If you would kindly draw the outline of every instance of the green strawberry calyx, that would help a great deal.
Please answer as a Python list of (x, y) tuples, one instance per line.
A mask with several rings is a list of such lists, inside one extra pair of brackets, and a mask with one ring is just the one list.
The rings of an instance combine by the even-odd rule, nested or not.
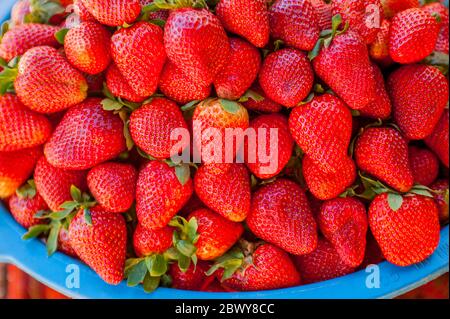
[(208, 8), (207, 0), (154, 0), (153, 2), (143, 7), (142, 11), (143, 13), (154, 12), (162, 10), (171, 10), (183, 8), (188, 8), (203, 9)]
[(316, 43), (314, 47), (308, 54), (308, 59), (312, 60), (317, 57), (323, 47), (328, 48), (332, 42), (335, 37), (344, 33), (348, 30), (349, 26), (348, 20), (340, 31), (339, 28), (343, 21), (342, 16), (339, 14), (332, 16), (332, 29), (324, 30), (320, 33), (320, 37)]
[(173, 235), (173, 246), (164, 254), (171, 260), (178, 262), (179, 267), (182, 272), (186, 272), (190, 266), (191, 261), (196, 266), (198, 261), (196, 253), (197, 249), (196, 244), (200, 236), (197, 231), (198, 227), (197, 219), (192, 217), (189, 221), (180, 216), (176, 216), (169, 222), (169, 226), (176, 228)]
[(246, 91), (242, 97), (238, 99), (238, 102), (241, 103), (249, 101), (250, 99), (256, 102), (261, 102), (265, 100), (265, 98), (256, 92), (250, 89)]
[(161, 284), (168, 286), (171, 278), (166, 274), (168, 270), (169, 260), (164, 254), (153, 254), (140, 258), (131, 258), (126, 260), (124, 276), (127, 278), (127, 286), (133, 287), (142, 284), (145, 292), (150, 293), (154, 291)]
[(19, 198), (23, 199), (27, 198), (29, 199), (33, 199), (36, 195), (36, 188), (35, 183), (33, 179), (30, 179), (22, 186), (16, 190), (16, 194)]
[(38, 23), (49, 24), (51, 18), (56, 15), (64, 13), (67, 10), (63, 7), (58, 0), (30, 0), (30, 13), (25, 16), (25, 23)]
[(14, 82), (18, 75), (18, 65), (21, 57), (14, 57), (11, 61), (7, 62), (0, 58), (0, 67), (4, 68), (0, 73), (0, 94), (1, 96), (7, 93), (14, 93)]

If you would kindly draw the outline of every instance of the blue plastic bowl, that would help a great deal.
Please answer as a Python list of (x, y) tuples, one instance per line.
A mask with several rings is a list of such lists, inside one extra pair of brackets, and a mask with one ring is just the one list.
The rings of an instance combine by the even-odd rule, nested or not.
[[(380, 282), (379, 288), (367, 288), (366, 283), (369, 274), (364, 270), (342, 277), (318, 283), (283, 289), (267, 291), (234, 293), (217, 293), (195, 292), (164, 288), (158, 288), (153, 294), (146, 294), (141, 287), (128, 287), (125, 282), (117, 286), (112, 286), (105, 283), (88, 267), (80, 261), (58, 252), (51, 257), (47, 257), (45, 245), (38, 239), (26, 241), (21, 240), (22, 235), (27, 231), (16, 223), (8, 211), (0, 203), (0, 262), (12, 263), (46, 285), (68, 296), (75, 298), (94, 298), (179, 299), (324, 299), (336, 299), (353, 298), (358, 299), (381, 298), (392, 298), (405, 293), (434, 279), (449, 271), (449, 231), (448, 226), (442, 230), (440, 244), (435, 253), (425, 261), (413, 266), (403, 268), (384, 262), (378, 265)], [(2, 0), (0, 7), (0, 22), (8, 18), (10, 10), (16, 0)], [(79, 272), (79, 288), (70, 288), (66, 283), (69, 275), (75, 272)]]

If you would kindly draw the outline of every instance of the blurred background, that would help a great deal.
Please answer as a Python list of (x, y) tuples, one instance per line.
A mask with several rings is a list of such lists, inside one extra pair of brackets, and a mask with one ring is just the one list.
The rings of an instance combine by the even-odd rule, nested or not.
[[(13, 265), (0, 264), (0, 299), (68, 299), (67, 297), (40, 283)], [(449, 299), (449, 274), (447, 273), (441, 277), (398, 298), (400, 299)]]

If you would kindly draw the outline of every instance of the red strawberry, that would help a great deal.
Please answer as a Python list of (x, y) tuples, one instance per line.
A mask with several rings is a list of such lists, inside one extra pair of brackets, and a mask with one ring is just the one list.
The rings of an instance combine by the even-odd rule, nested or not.
[(293, 107), (297, 105), (308, 96), (312, 88), (314, 79), (314, 75), (310, 64), (305, 53), (295, 49), (289, 48), (277, 51), (267, 56), (262, 65), (259, 75), (259, 83), (267, 96), (274, 101), (288, 107)]
[(34, 113), (24, 106), (15, 95), (7, 94), (0, 97), (0, 151), (12, 151), (37, 146), (43, 144), (50, 136), (52, 128), (50, 123), (47, 118), (39, 114)]
[(376, 92), (377, 98), (362, 109), (359, 110), (360, 115), (367, 117), (375, 118), (385, 120), (389, 118), (391, 114), (392, 108), (390, 99), (388, 94), (386, 90), (384, 79), (380, 69), (376, 64), (372, 62), (371, 64), (376, 84)]
[(332, 243), (342, 260), (348, 265), (352, 267), (356, 267), (360, 265), (364, 259), (366, 243), (366, 236), (368, 227), (368, 223), (365, 206), (359, 200), (352, 198), (337, 198), (325, 202), (322, 206), (320, 214), (318, 218), (318, 223), (321, 231), (328, 240)]
[(208, 209), (199, 209), (189, 215), (188, 220), (195, 218), (198, 225), (197, 232), (199, 236), (195, 246), (197, 249), (196, 254), (200, 260), (213, 260), (225, 254), (237, 241), (241, 236), (244, 230), (242, 224), (233, 222), (219, 215)]
[(165, 48), (169, 59), (186, 74), (188, 74), (193, 80), (202, 85), (210, 85), (226, 63), (229, 56), (229, 42), (226, 34), (218, 18), (206, 9), (180, 8), (182, 9), (172, 10), (165, 26), (164, 37)]
[(134, 167), (130, 164), (114, 163), (110, 162), (99, 165), (90, 170), (87, 176), (87, 182), (90, 191), (103, 210), (113, 213), (121, 213), (127, 211), (133, 203), (135, 198), (135, 192), (137, 173)]
[(449, 217), (449, 184), (448, 180), (442, 179), (435, 182), (430, 188), (435, 191), (434, 198), (437, 206), (439, 210), (439, 218), (442, 224), (448, 223)]
[(289, 121), (289, 125), (291, 133), (295, 140), (302, 150), (312, 158), (317, 164), (321, 166), (323, 171), (328, 173), (336, 171), (347, 157), (347, 150), (350, 142), (352, 127), (352, 117), (350, 112), (344, 103), (338, 98), (329, 94), (314, 97), (312, 101), (304, 105), (296, 107), (291, 113)]
[(384, 193), (376, 197), (372, 202), (369, 209), (369, 221), (370, 227), (374, 236), (381, 248), (384, 256), (390, 262), (398, 266), (407, 266), (421, 262), (430, 256), (434, 252), (438, 245), (440, 236), (440, 229), (437, 206), (432, 199), (424, 196), (418, 195), (407, 196), (403, 197), (400, 208), (391, 206), (390, 194)]
[(141, 11), (141, 5), (139, 0), (81, 0), (82, 3), (89, 12), (101, 23), (110, 26), (121, 26), (125, 24), (130, 24), (134, 22), (138, 17)]
[(379, 31), (376, 36), (374, 41), (370, 44), (369, 49), (369, 54), (371, 59), (375, 61), (382, 66), (387, 66), (393, 63), (393, 62), (389, 54), (389, 38), (390, 24), (391, 26), (390, 20), (383, 20)]
[(48, 209), (48, 207), (43, 198), (37, 193), (33, 182), (29, 183), (18, 190), (9, 200), (9, 208), (14, 219), (21, 225), (25, 228), (29, 228), (35, 225), (42, 224), (44, 220), (34, 218), (35, 214), (40, 211), (44, 211)]
[(64, 49), (67, 58), (71, 64), (81, 71), (90, 74), (97, 74), (103, 72), (108, 66), (111, 60), (110, 47), (110, 39), (111, 35), (107, 29), (98, 23), (92, 22), (83, 22), (78, 26), (70, 29), (64, 39)]
[(7, 61), (9, 61), (15, 57), (23, 55), (25, 52), (34, 47), (41, 46), (47, 46), (58, 47), (59, 45), (54, 35), (60, 29), (59, 27), (41, 24), (31, 23), (27, 23), (13, 28), (6, 32), (1, 40), (0, 47), (0, 57)]
[(192, 194), (193, 190), (192, 180), (188, 179), (185, 184), (181, 184), (175, 173), (175, 168), (171, 168), (165, 163), (157, 161), (151, 161), (143, 167), (139, 173), (136, 190), (136, 207), (137, 217), (141, 225), (146, 228), (157, 229), (162, 228), (168, 224), (172, 217), (176, 215), (187, 202)]
[(165, 65), (160, 77), (159, 88), (165, 96), (180, 104), (185, 104), (191, 101), (198, 100), (203, 100), (209, 97), (211, 93), (211, 85), (204, 85), (193, 80), (179, 68), (176, 65), (169, 61)]
[(116, 285), (122, 281), (123, 277), (126, 254), (126, 245), (127, 233), (125, 220), (121, 215), (107, 213), (98, 208), (94, 207), (91, 211), (92, 226), (88, 224), (82, 211), (79, 212), (72, 221), (69, 228), (69, 234), (70, 242), (77, 255), (99, 275), (103, 280), (109, 284)]
[(418, 8), (420, 5), (419, 0), (381, 0), (381, 1), (386, 18), (391, 18), (400, 12), (411, 8)]
[(185, 217), (195, 211), (206, 207), (202, 201), (200, 200), (196, 194), (194, 192), (189, 200), (179, 213), (180, 216)]
[(356, 269), (346, 264), (341, 258), (331, 243), (324, 239), (319, 239), (317, 249), (309, 254), (295, 257), (295, 263), (299, 272), (302, 276), (303, 283), (305, 284), (319, 282), (343, 276), (354, 272)]
[(355, 157), (357, 165), (361, 170), (366, 172), (386, 183), (397, 190), (403, 192), (408, 192), (413, 185), (414, 181), (409, 162), (408, 155), (408, 147), (406, 142), (402, 135), (393, 128), (372, 127), (365, 130), (356, 142), (355, 151)]
[[(211, 98), (203, 101), (196, 108), (193, 115), (193, 124), (194, 136), (193, 141), (196, 153), (200, 154), (204, 163), (221, 163), (225, 162), (229, 163), (233, 161), (236, 155), (237, 150), (243, 145), (244, 135), (244, 131), (249, 127), (249, 118), (247, 110), (239, 103), (220, 99)], [(231, 136), (226, 134), (226, 129), (236, 129)], [(211, 137), (215, 138), (211, 141)]]
[[(22, 103), (34, 111), (44, 113), (52, 113), (64, 110), (74, 105), (83, 101), (87, 95), (88, 86), (82, 74), (72, 67), (68, 62), (56, 49), (46, 46), (35, 47), (27, 51), (22, 57), (18, 65), (17, 78), (7, 77), (6, 81), (14, 81), (14, 86), (17, 96), (21, 99)], [(7, 71), (14, 71), (14, 69), (10, 69)]]
[(403, 11), (394, 16), (391, 23), (389, 44), (390, 56), (396, 62), (406, 64), (414, 63), (420, 61), (432, 53), (436, 45), (439, 34), (440, 27), (435, 17), (421, 9), (417, 8), (412, 8)]
[(82, 190), (87, 190), (86, 181), (86, 171), (68, 171), (59, 169), (50, 165), (44, 156), (42, 156), (37, 163), (34, 174), (34, 179), (38, 193), (40, 194), (52, 211), (61, 211), (60, 207), (64, 202), (72, 200), (70, 189), (72, 185), (73, 185)]
[(440, 22), (438, 21), (440, 25), (440, 30), (439, 34), (435, 48), (435, 51), (444, 53), (449, 54), (449, 11), (447, 7), (441, 3), (432, 3), (425, 5), (422, 9), (427, 12), (433, 15), (437, 15)]
[(438, 123), (435, 127), (433, 133), (427, 137), (426, 136), (425, 142), (429, 148), (433, 150), (438, 156), (441, 162), (448, 168), (449, 166), (449, 113), (448, 109), (446, 109)]
[(74, 257), (78, 257), (77, 254), (71, 245), (69, 236), (69, 232), (67, 228), (61, 227), (61, 228), (58, 235), (57, 249), (61, 252), (67, 255)]
[(395, 121), (407, 138), (417, 140), (422, 139), (430, 135), (438, 122), (443, 112), (448, 100), (448, 82), (444, 75), (435, 67), (420, 64), (404, 66), (398, 69), (391, 74), (388, 80), (388, 87), (393, 106), (394, 117)]
[(289, 46), (305, 51), (312, 50), (319, 37), (319, 20), (315, 9), (309, 0), (277, 0), (269, 9), (269, 13), (270, 31), (273, 38), (281, 40)]
[(237, 271), (228, 277), (227, 270), (218, 272), (219, 279), (222, 279), (222, 285), (225, 289), (229, 289), (241, 291), (248, 291), (267, 290), (284, 288), (299, 285), (301, 281), (300, 276), (288, 254), (281, 249), (271, 244), (262, 244), (256, 247), (251, 247), (240, 253), (242, 258), (246, 257)]
[(135, 252), (138, 257), (142, 257), (149, 256), (153, 254), (162, 254), (172, 246), (172, 241), (174, 229), (169, 227), (165, 227), (157, 230), (145, 228), (138, 224), (133, 235), (133, 246)]
[(304, 192), (296, 183), (286, 179), (279, 179), (272, 183), (264, 186), (253, 194), (251, 209), (246, 222), (250, 229), (257, 237), (280, 247), (291, 254), (300, 255), (312, 252), (317, 247), (317, 234), (316, 223), (312, 214), (308, 201)]
[[(143, 17), (145, 17), (149, 20), (148, 21), (154, 20), (158, 20), (167, 21), (169, 14), (169, 10), (165, 10), (161, 9), (160, 10), (152, 12), (153, 11), (147, 12), (146, 11), (146, 16)], [(144, 7), (154, 2), (153, 0), (140, 0), (142, 6)]]
[(265, 95), (258, 82), (256, 82), (250, 89), (262, 98), (255, 99), (250, 97), (248, 100), (242, 103), (248, 110), (265, 113), (276, 113), (281, 111), (282, 107), (281, 105), (273, 101), (266, 96)]
[(317, 198), (321, 200), (327, 200), (335, 198), (345, 191), (349, 187), (353, 184), (356, 178), (356, 168), (352, 158), (347, 158), (343, 161), (341, 166), (337, 169), (335, 173), (327, 173), (322, 170), (321, 166), (314, 162), (309, 155), (305, 155), (302, 164), (304, 178), (310, 192)]
[(314, 8), (315, 9), (318, 20), (318, 24), (321, 31), (331, 29), (332, 27), (332, 10), (331, 5), (323, 0), (310, 0), (310, 1)]
[(262, 48), (269, 42), (269, 18), (266, 0), (220, 0), (216, 7), (216, 14), (226, 29), (231, 32), (243, 37), (255, 46)]
[(250, 44), (238, 38), (230, 38), (230, 47), (231, 49), (228, 63), (217, 76), (214, 80), (214, 84), (218, 97), (231, 100), (235, 100), (241, 97), (250, 87), (257, 77), (261, 62), (261, 57), (259, 51)]
[(162, 69), (166, 60), (166, 54), (164, 50), (163, 39), (163, 32), (161, 28), (153, 24), (145, 22), (139, 22), (128, 28), (123, 28), (115, 32), (111, 39), (111, 50), (114, 61), (121, 72), (132, 88), (138, 95), (147, 97), (153, 95), (156, 91)]
[(374, 42), (375, 39), (380, 29), (380, 24), (383, 18), (383, 12), (380, 0), (334, 0), (331, 2), (332, 10), (332, 14), (335, 15), (340, 14), (343, 19), (343, 23), (348, 22), (351, 30), (353, 30), (359, 34), (367, 44)]
[(96, 21), (95, 17), (92, 15), (83, 3), (83, 0), (74, 0), (73, 7), (74, 13), (79, 16), (80, 21), (84, 22), (91, 21)]
[(134, 142), (145, 152), (158, 159), (166, 159), (178, 154), (178, 152), (188, 146), (189, 141), (185, 142), (182, 147), (176, 148), (174, 146), (180, 146), (180, 142), (171, 136), (177, 130), (189, 130), (179, 107), (173, 102), (163, 98), (156, 98), (144, 105), (137, 110), (133, 112), (130, 118), (130, 132)]
[(244, 221), (249, 212), (250, 206), (250, 177), (246, 167), (242, 164), (229, 163), (214, 164), (204, 164), (198, 169), (194, 179), (194, 183), (195, 191), (198, 196), (208, 207), (231, 221), (238, 222)]
[(256, 145), (249, 145), (247, 138), (245, 145), (245, 151), (247, 152), (246, 161), (246, 165), (254, 175), (262, 179), (269, 179), (279, 174), (284, 168), (290, 160), (293, 150), (294, 142), (290, 133), (287, 119), (280, 114), (269, 114), (267, 115), (260, 115), (251, 122), (249, 127), (255, 131), (255, 141)]
[(41, 148), (37, 147), (17, 151), (7, 152), (0, 151), (0, 198), (2, 199), (10, 197), (31, 175), (38, 159), (42, 153)]
[(177, 263), (172, 264), (169, 269), (168, 273), (172, 279), (172, 283), (171, 287), (176, 289), (189, 290), (199, 291), (204, 284), (207, 279), (206, 272), (209, 268), (209, 264), (203, 261), (199, 261), (197, 265), (191, 264), (187, 271), (183, 272), (179, 267)]
[(113, 62), (108, 68), (106, 74), (106, 84), (108, 89), (114, 96), (133, 102), (139, 103), (145, 101), (146, 97), (138, 95), (129, 84), (120, 71)]
[(434, 182), (438, 176), (439, 172), (439, 163), (438, 159), (432, 152), (427, 149), (423, 148), (419, 148), (414, 146), (409, 146), (409, 160), (411, 169), (414, 179), (415, 183), (423, 185), (428, 186)]
[(126, 149), (125, 142), (123, 135), (123, 123), (119, 116), (107, 111), (103, 110), (100, 99), (95, 98), (91, 98), (67, 111), (67, 112), (50, 139), (45, 146), (44, 152), (50, 164), (56, 167), (64, 169), (75, 169), (79, 170), (91, 168), (101, 163), (114, 158)]
[(376, 99), (376, 84), (369, 58), (367, 47), (360, 36), (356, 33), (352, 31), (348, 31), (343, 34), (337, 35), (332, 41), (328, 48), (323, 47), (313, 61), (313, 66), (316, 73), (351, 109), (362, 109)]

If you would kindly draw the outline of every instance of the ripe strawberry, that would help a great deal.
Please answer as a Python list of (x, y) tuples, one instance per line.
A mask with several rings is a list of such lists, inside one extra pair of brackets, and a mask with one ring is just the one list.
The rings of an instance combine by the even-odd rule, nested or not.
[(387, 84), (393, 107), (394, 120), (408, 139), (420, 140), (430, 135), (438, 122), (443, 112), (448, 100), (448, 82), (444, 75), (435, 67), (420, 64), (404, 66), (391, 73)]
[(445, 179), (441, 179), (432, 184), (429, 188), (438, 193), (434, 193), (434, 199), (439, 210), (439, 218), (442, 224), (448, 223), (449, 217), (449, 181)]
[(319, 29), (322, 31), (325, 30), (332, 29), (332, 10), (331, 5), (323, 0), (310, 0), (310, 1), (314, 8), (315, 9), (318, 20)]
[(0, 151), (12, 151), (37, 146), (43, 144), (50, 137), (52, 128), (50, 123), (47, 118), (39, 114), (34, 113), (24, 106), (15, 95), (7, 94), (0, 97)]
[(0, 47), (0, 57), (7, 61), (9, 61), (15, 57), (23, 55), (25, 52), (34, 47), (41, 46), (47, 46), (58, 47), (59, 45), (54, 35), (60, 29), (59, 27), (41, 24), (31, 23), (27, 23), (13, 28), (6, 32), (1, 40)]
[(419, 0), (381, 0), (382, 5), (384, 13), (386, 18), (391, 18), (400, 12), (411, 8), (418, 8), (420, 5)]
[(19, 25), (25, 24), (26, 16), (31, 13), (30, 12), (30, 0), (18, 0), (14, 5), (11, 10), (10, 27), (15, 27)]
[(135, 192), (137, 173), (134, 167), (129, 164), (125, 164), (109, 162), (107, 163), (101, 164), (91, 169), (87, 176), (87, 182), (90, 191), (103, 210), (113, 213), (121, 213), (127, 211), (133, 203), (135, 198)]
[(243, 252), (239, 252), (240, 256), (243, 260), (238, 270), (229, 275), (226, 266), (225, 271), (220, 270), (217, 275), (222, 281), (222, 285), (226, 290), (230, 289), (240, 291), (248, 291), (267, 290), (284, 288), (299, 285), (301, 281), (300, 276), (288, 254), (281, 249), (271, 244), (261, 244), (258, 246), (252, 245)]
[(202, 165), (197, 171), (194, 178), (194, 183), (195, 191), (202, 202), (217, 213), (230, 220), (236, 222), (242, 222), (248, 215), (250, 208), (250, 199), (251, 195), (250, 184), (250, 177), (246, 168), (243, 164), (229, 163), (213, 163)]
[(70, 242), (77, 255), (88, 265), (107, 283), (113, 285), (117, 285), (122, 281), (123, 277), (126, 254), (126, 245), (127, 233), (126, 224), (123, 216), (116, 214), (112, 214), (102, 211), (102, 209), (94, 207), (91, 211), (92, 226), (88, 224), (82, 210), (78, 213), (72, 221), (69, 227), (69, 234)]
[(371, 59), (375, 61), (382, 66), (387, 66), (393, 63), (393, 62), (389, 54), (389, 38), (390, 24), (391, 26), (390, 20), (384, 20), (382, 21), (380, 29), (376, 36), (374, 41), (370, 44), (369, 49), (369, 54)]
[(139, 223), (134, 231), (133, 238), (133, 245), (135, 253), (138, 257), (142, 257), (149, 256), (153, 254), (162, 254), (172, 246), (172, 241), (174, 229), (169, 227), (165, 227), (157, 230), (144, 228)]
[(328, 240), (332, 243), (342, 260), (348, 265), (352, 267), (356, 267), (360, 265), (364, 259), (366, 243), (366, 238), (368, 227), (368, 223), (365, 206), (359, 200), (352, 198), (337, 198), (325, 202), (322, 206), (318, 219), (318, 223), (321, 231)]
[(423, 185), (428, 186), (434, 182), (438, 176), (439, 172), (439, 162), (437, 157), (432, 152), (427, 149), (423, 148), (419, 148), (414, 146), (409, 146), (409, 160), (411, 169), (414, 179), (415, 183)]
[(438, 52), (449, 54), (449, 10), (444, 4), (436, 2), (437, 3), (432, 3), (425, 5), (422, 9), (427, 12), (433, 15), (437, 15), (439, 20), (438, 22), (440, 26), (440, 30), (436, 45), (434, 50)]
[(14, 87), (17, 95), (25, 106), (34, 111), (42, 113), (52, 113), (64, 110), (74, 105), (83, 101), (87, 95), (88, 86), (82, 74), (72, 67), (68, 62), (56, 49), (46, 46), (35, 47), (27, 51), (22, 57), (18, 65), (18, 70), (11, 69), (7, 70), (17, 74), (16, 78), (7, 76), (5, 80), (10, 82), (14, 81)]
[(268, 98), (264, 93), (260, 86), (258, 82), (257, 82), (251, 87), (251, 91), (255, 92), (258, 95), (262, 97), (258, 99), (248, 98), (248, 100), (242, 103), (248, 110), (265, 113), (277, 113), (282, 110), (282, 106)]
[(292, 254), (299, 255), (310, 253), (317, 247), (317, 232), (316, 223), (312, 214), (308, 201), (304, 192), (296, 183), (286, 179), (279, 179), (274, 182), (264, 186), (254, 193), (252, 199), (251, 209), (246, 221), (249, 228), (257, 237), (275, 245)]
[(116, 97), (127, 100), (133, 102), (139, 103), (145, 101), (146, 97), (138, 95), (129, 84), (120, 71), (113, 62), (108, 68), (106, 74), (106, 84), (109, 91)]
[(362, 109), (376, 99), (376, 84), (373, 73), (368, 54), (368, 49), (361, 37), (356, 33), (352, 31), (348, 31), (344, 33), (336, 36), (328, 47), (323, 47), (313, 61), (313, 66), (316, 73), (351, 109)]
[(61, 228), (58, 235), (57, 248), (59, 251), (67, 255), (78, 258), (77, 254), (74, 249), (71, 245), (69, 235), (69, 231), (65, 227), (61, 227)]
[(34, 179), (38, 193), (40, 194), (52, 211), (61, 211), (60, 207), (64, 202), (72, 200), (70, 189), (72, 184), (83, 191), (87, 189), (86, 180), (86, 171), (67, 171), (52, 166), (43, 155), (37, 163), (34, 174)]
[(391, 58), (396, 62), (404, 64), (414, 63), (420, 61), (432, 53), (436, 45), (439, 34), (440, 27), (435, 17), (421, 9), (417, 8), (412, 8), (403, 11), (394, 16), (392, 20), (390, 30), (389, 49)]
[[(157, 11), (151, 12), (153, 11), (147, 12), (145, 13), (144, 18), (145, 16), (148, 20), (145, 21), (158, 20), (167, 21), (169, 14), (169, 10), (160, 9)], [(144, 7), (149, 5), (153, 3), (155, 1), (151, 0), (140, 0), (142, 6)]]
[(9, 202), (9, 208), (14, 219), (21, 225), (25, 228), (29, 228), (35, 225), (42, 224), (44, 220), (34, 218), (35, 214), (40, 211), (44, 211), (48, 209), (48, 207), (43, 198), (36, 191), (35, 186), (33, 182), (29, 181), (29, 183), (18, 189), (14, 195), (10, 197)]
[(156, 91), (162, 69), (166, 60), (166, 54), (164, 50), (163, 39), (163, 32), (161, 28), (153, 24), (145, 22), (139, 22), (128, 28), (123, 28), (115, 32), (111, 39), (111, 50), (113, 59), (120, 71), (134, 91), (139, 95), (147, 97), (153, 95)]
[(443, 114), (437, 125), (436, 125), (432, 134), (425, 138), (425, 142), (429, 148), (433, 150), (439, 158), (442, 163), (448, 168), (449, 166), (449, 112), (447, 108)]
[(204, 284), (207, 279), (206, 272), (209, 268), (209, 264), (203, 261), (199, 261), (197, 265), (191, 264), (187, 271), (183, 272), (179, 267), (177, 263), (172, 264), (169, 268), (169, 272), (168, 273), (172, 279), (172, 283), (171, 287), (177, 289), (188, 290), (192, 290), (199, 291)]
[(277, 51), (267, 56), (262, 65), (259, 75), (259, 83), (267, 96), (272, 100), (287, 107), (293, 107), (297, 105), (308, 96), (312, 88), (314, 79), (314, 75), (310, 64), (305, 53), (292, 48), (288, 48)]
[(430, 256), (435, 250), (439, 242), (440, 232), (440, 228), (438, 216), (438, 209), (433, 199), (420, 195), (404, 196), (400, 208), (393, 210), (389, 193), (384, 193), (376, 197), (372, 202), (369, 209), (369, 221), (370, 227), (375, 238), (380, 246), (385, 257), (388, 261), (398, 266), (407, 266), (421, 262)]
[(130, 24), (134, 22), (138, 17), (141, 11), (141, 5), (139, 0), (81, 0), (81, 2), (90, 13), (102, 24), (110, 26), (121, 26), (125, 24)]
[[(221, 163), (225, 162), (229, 163), (233, 161), (236, 155), (236, 151), (243, 145), (244, 135), (244, 131), (249, 127), (249, 116), (247, 111), (240, 103), (219, 99), (212, 98), (203, 101), (196, 107), (192, 118), (193, 124), (194, 136), (193, 141), (196, 153), (200, 154), (204, 163)], [(226, 129), (242, 129), (242, 133), (236, 131), (234, 136), (226, 135)], [(211, 130), (215, 130), (221, 136), (216, 136)], [(211, 137), (215, 137), (212, 142)]]
[(250, 171), (256, 176), (262, 179), (269, 179), (279, 174), (284, 168), (290, 160), (293, 150), (294, 142), (289, 130), (287, 119), (280, 114), (269, 114), (265, 115), (261, 115), (252, 120), (249, 127), (255, 131), (255, 141), (256, 145), (249, 145), (247, 138), (245, 141), (245, 150), (247, 153), (246, 159), (246, 164)]
[(10, 197), (31, 175), (38, 159), (41, 156), (42, 152), (40, 147), (35, 147), (17, 151), (7, 152), (0, 151), (0, 198), (2, 199)]
[(348, 157), (343, 161), (341, 166), (337, 169), (335, 173), (327, 173), (322, 170), (321, 166), (314, 162), (309, 155), (305, 155), (302, 162), (303, 175), (310, 192), (317, 198), (321, 200), (327, 200), (335, 198), (345, 191), (349, 187), (353, 184), (356, 178), (356, 169), (355, 164), (352, 159)]
[(145, 104), (137, 110), (133, 112), (130, 118), (130, 132), (133, 140), (139, 148), (153, 157), (159, 159), (167, 159), (177, 154), (189, 145), (187, 140), (181, 147), (179, 140), (173, 140), (172, 134), (177, 130), (189, 130), (179, 107), (172, 101), (162, 98), (153, 98), (149, 103)]
[(319, 37), (319, 20), (314, 6), (307, 0), (276, 0), (274, 4), (269, 7), (269, 19), (271, 36), (275, 39), (281, 40), (289, 46), (305, 51), (312, 50)]
[(390, 116), (392, 111), (392, 107), (390, 99), (388, 94), (386, 90), (385, 83), (382, 72), (376, 64), (372, 62), (371, 65), (373, 72), (376, 84), (376, 92), (377, 98), (362, 109), (359, 110), (360, 115), (367, 117), (378, 119), (387, 120)]
[(64, 169), (72, 169), (81, 170), (91, 168), (101, 163), (114, 158), (126, 149), (123, 133), (123, 123), (119, 116), (110, 112), (103, 110), (101, 103), (101, 99), (91, 98), (67, 111), (67, 112), (50, 139), (45, 146), (44, 152), (50, 164), (56, 167)]
[(319, 282), (343, 276), (353, 272), (357, 269), (348, 265), (342, 260), (337, 251), (330, 242), (324, 239), (319, 239), (317, 249), (309, 254), (301, 256), (295, 256), (294, 261), (299, 272), (302, 276), (302, 280), (304, 284)]
[(160, 77), (159, 88), (164, 95), (177, 103), (184, 104), (196, 100), (203, 100), (209, 97), (211, 93), (211, 85), (204, 85), (193, 80), (172, 62), (168, 61), (165, 65)]
[(188, 220), (195, 218), (198, 225), (197, 232), (199, 236), (195, 246), (197, 249), (196, 254), (200, 260), (204, 260), (206, 261), (215, 259), (225, 254), (238, 240), (244, 231), (242, 224), (233, 222), (219, 215), (208, 209), (199, 209), (189, 215)]
[(66, 56), (70, 63), (81, 71), (90, 74), (97, 74), (103, 72), (108, 66), (111, 60), (110, 47), (110, 39), (111, 35), (107, 29), (98, 23), (92, 22), (83, 22), (78, 26), (69, 30), (64, 40), (64, 48)]
[(170, 60), (194, 81), (203, 85), (208, 85), (212, 83), (214, 79), (225, 65), (229, 56), (229, 42), (226, 34), (218, 18), (206, 9), (180, 8), (182, 9), (172, 10), (165, 26), (164, 35), (164, 42), (167, 55)]
[(94, 22), (92, 21), (97, 21), (95, 18), (89, 11), (83, 3), (83, 0), (74, 0), (73, 7), (74, 12), (79, 18), (81, 22), (85, 22), (89, 21)]
[(188, 179), (185, 184), (181, 184), (175, 173), (175, 168), (171, 168), (165, 163), (157, 161), (151, 161), (143, 167), (139, 173), (136, 190), (136, 211), (139, 222), (145, 228), (157, 229), (165, 227), (169, 222), (188, 201), (193, 192), (192, 180)]
[(260, 48), (265, 47), (269, 40), (269, 18), (266, 0), (220, 0), (216, 7), (216, 14), (219, 19), (227, 30), (243, 37), (255, 46)]
[(335, 0), (331, 2), (333, 16), (339, 14), (341, 15), (344, 23), (348, 21), (350, 29), (355, 31), (361, 36), (365, 43), (370, 44), (374, 41), (380, 29), (380, 23), (383, 19), (383, 13), (381, 4), (379, 0)]
[(230, 54), (228, 63), (217, 76), (214, 80), (214, 84), (218, 97), (231, 100), (239, 99), (250, 87), (257, 77), (261, 62), (261, 57), (259, 51), (252, 45), (238, 38), (230, 38)]
[(401, 192), (408, 192), (413, 185), (414, 179), (410, 167), (408, 156), (408, 147), (406, 141), (398, 131), (393, 128), (383, 127), (372, 127), (366, 129), (358, 139), (355, 148), (355, 157), (357, 165), (361, 170), (366, 172), (386, 183), (390, 186)]
[(352, 127), (352, 117), (350, 112), (344, 103), (338, 98), (329, 94), (314, 97), (313, 100), (304, 105), (296, 107), (291, 113), (289, 120), (289, 125), (291, 133), (297, 143), (303, 151), (311, 157), (317, 164), (321, 166), (323, 171), (328, 173), (336, 171), (347, 157), (347, 150), (350, 142)]

